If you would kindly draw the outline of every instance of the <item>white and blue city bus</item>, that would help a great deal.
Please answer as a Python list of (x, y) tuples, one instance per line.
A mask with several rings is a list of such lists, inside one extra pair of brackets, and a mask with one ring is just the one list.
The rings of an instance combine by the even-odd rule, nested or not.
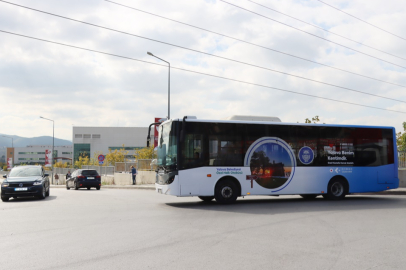
[(300, 195), (307, 200), (321, 195), (325, 198), (334, 200), (343, 199), (347, 194), (356, 193), (375, 192), (397, 188), (399, 184), (398, 171), (398, 161), (396, 153), (396, 136), (394, 127), (288, 123), (264, 121), (232, 120), (202, 120), (186, 116), (182, 119), (171, 119), (159, 124), (156, 189), (158, 193), (182, 197), (187, 196), (196, 196), (205, 201), (215, 200), (220, 203), (231, 203), (241, 196), (264, 195)]

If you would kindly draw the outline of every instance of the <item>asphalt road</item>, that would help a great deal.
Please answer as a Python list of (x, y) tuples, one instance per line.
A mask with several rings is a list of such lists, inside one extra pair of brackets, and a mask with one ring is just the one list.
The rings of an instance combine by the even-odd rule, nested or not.
[(406, 213), (406, 196), (351, 196), (340, 202), (325, 201), (321, 198), (313, 201), (304, 201), (298, 196), (272, 197), (252, 197), (238, 200), (234, 205), (222, 205), (200, 202), (198, 198), (179, 198), (157, 194), (150, 190), (79, 190), (51, 189), (51, 196), (43, 200), (12, 199), (7, 203), (0, 202), (0, 269), (313, 269), (406, 269)]

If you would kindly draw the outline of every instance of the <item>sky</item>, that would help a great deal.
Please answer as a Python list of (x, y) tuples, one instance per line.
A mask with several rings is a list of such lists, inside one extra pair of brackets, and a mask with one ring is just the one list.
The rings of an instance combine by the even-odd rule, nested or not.
[[(166, 117), (168, 113), (168, 67), (166, 63), (147, 54), (148, 51), (171, 64), (170, 83), (170, 118), (192, 115), (200, 119), (223, 119), (232, 115), (277, 116), (284, 122), (301, 122), (318, 115), (322, 123), (394, 126), (399, 132), (406, 117), (406, 11), (406, 2), (395, 0), (369, 0), (367, 6), (363, 0), (324, 0), (324, 2), (399, 36), (392, 35), (338, 11), (316, 0), (238, 0), (227, 2), (216, 0), (179, 0), (175, 1), (155, 0), (113, 0), (132, 9), (103, 0), (10, 0), (12, 3), (115, 30), (110, 30), (42, 13), (0, 1), (0, 30), (93, 50), (87, 51), (0, 32), (0, 133), (28, 137), (52, 135), (52, 123), (39, 117), (55, 120), (55, 137), (72, 141), (72, 126), (146, 127), (157, 117)], [(324, 31), (266, 8), (273, 9), (330, 31)], [(137, 61), (101, 54), (95, 51), (141, 60)], [(191, 25), (234, 38), (230, 38), (185, 25)], [(177, 23), (148, 13), (154, 14), (184, 23)], [(330, 33), (331, 32), (359, 42), (354, 42)], [(284, 55), (293, 55), (319, 64)], [(345, 90), (332, 85), (363, 92)], [(330, 85), (314, 82), (303, 78), (319, 81)], [(369, 79), (349, 72), (373, 78)], [(347, 103), (356, 103), (367, 107), (359, 106)]]

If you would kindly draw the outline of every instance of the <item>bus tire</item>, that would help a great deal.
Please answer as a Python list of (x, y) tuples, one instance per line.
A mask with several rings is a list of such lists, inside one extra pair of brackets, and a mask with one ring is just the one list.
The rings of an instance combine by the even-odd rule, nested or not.
[(215, 196), (214, 196), (217, 202), (223, 204), (227, 204), (235, 202), (238, 196), (238, 188), (236, 184), (232, 181), (229, 179), (225, 179), (218, 182), (215, 188)]
[(211, 202), (214, 198), (214, 196), (198, 196), (198, 198), (205, 202)]
[(315, 199), (318, 195), (319, 194), (302, 194), (300, 195), (303, 199), (307, 200), (311, 200)]
[(333, 177), (330, 181), (328, 185), (327, 194), (323, 197), (328, 199), (331, 200), (339, 200), (344, 199), (344, 198), (348, 192), (348, 184), (345, 178), (339, 177)]

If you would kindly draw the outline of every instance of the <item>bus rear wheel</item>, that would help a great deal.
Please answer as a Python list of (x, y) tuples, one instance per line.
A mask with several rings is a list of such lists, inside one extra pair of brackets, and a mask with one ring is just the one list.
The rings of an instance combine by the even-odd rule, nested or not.
[(215, 196), (214, 196), (217, 202), (223, 204), (234, 203), (238, 196), (238, 189), (236, 185), (230, 180), (223, 180), (218, 183), (215, 188)]
[(332, 179), (331, 179), (328, 185), (328, 187), (327, 194), (323, 195), (324, 198), (332, 200), (339, 200), (344, 199), (348, 191), (348, 188), (347, 183), (344, 179), (340, 178), (334, 178)]
[(198, 198), (205, 202), (209, 202), (213, 200), (214, 198), (214, 196), (198, 196)]

